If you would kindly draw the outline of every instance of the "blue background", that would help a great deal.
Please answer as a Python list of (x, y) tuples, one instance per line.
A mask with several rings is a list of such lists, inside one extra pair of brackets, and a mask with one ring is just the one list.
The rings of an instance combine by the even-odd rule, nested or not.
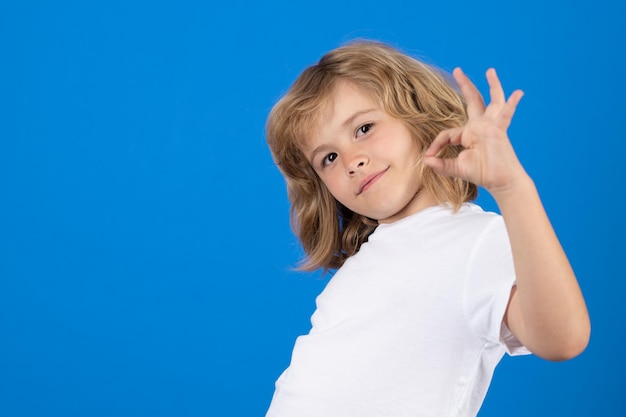
[[(300, 72), (327, 51), (357, 36), (383, 40), (448, 70), (461, 65), (485, 92), (484, 70), (496, 66), (507, 91), (520, 87), (526, 92), (509, 132), (519, 156), (541, 191), (548, 212), (577, 273), (592, 315), (593, 333), (589, 347), (580, 357), (565, 363), (549, 363), (533, 357), (503, 359), (480, 416), (626, 416), (623, 346), (625, 342), (624, 271), (623, 163), (625, 17), (617, 1), (405, 1), (321, 1), (298, 5), (293, 2), (110, 1), (102, 2), (33, 1), (4, 2), (0, 6), (0, 416), (262, 416), (270, 402), (275, 380), (287, 365), (295, 338), (308, 330), (315, 297), (326, 283), (319, 275), (290, 272), (302, 253), (290, 230), (284, 184), (263, 141), (266, 114)], [(482, 191), (478, 202), (493, 210), (493, 201)]]

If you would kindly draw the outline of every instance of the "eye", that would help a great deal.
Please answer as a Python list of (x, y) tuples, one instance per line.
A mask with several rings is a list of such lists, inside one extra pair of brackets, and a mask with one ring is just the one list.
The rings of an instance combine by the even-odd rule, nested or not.
[(337, 157), (338, 156), (337, 153), (332, 152), (328, 154), (322, 159), (322, 165), (323, 167), (327, 166), (333, 162)]
[(373, 126), (373, 124), (371, 123), (366, 123), (358, 128), (356, 132), (356, 137), (361, 136), (369, 132)]

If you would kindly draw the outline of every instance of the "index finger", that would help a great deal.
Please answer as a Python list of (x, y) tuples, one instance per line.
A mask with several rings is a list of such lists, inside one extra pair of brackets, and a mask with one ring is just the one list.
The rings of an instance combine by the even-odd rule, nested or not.
[(438, 134), (427, 149), (424, 155), (425, 157), (436, 156), (440, 151), (448, 146), (453, 145), (457, 145), (461, 144), (461, 141), (463, 129), (462, 127), (456, 127), (458, 128), (453, 128), (442, 131)]

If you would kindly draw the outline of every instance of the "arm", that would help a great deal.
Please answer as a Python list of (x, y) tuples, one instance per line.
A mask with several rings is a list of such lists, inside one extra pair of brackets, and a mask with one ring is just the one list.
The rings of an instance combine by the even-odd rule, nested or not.
[[(585, 303), (574, 273), (551, 225), (534, 184), (518, 160), (507, 136), (507, 130), (523, 92), (516, 90), (507, 101), (494, 69), (486, 71), (490, 88), (491, 102), (486, 108), (482, 97), (476, 88), (460, 69), (455, 69), (454, 75), (467, 100), (468, 122), (464, 127), (444, 131), (439, 134), (425, 154), (424, 162), (437, 172), (446, 175), (460, 177), (483, 187), (491, 193), (498, 205), (505, 222), (511, 245), (517, 282), (512, 292), (504, 320), (513, 333), (527, 348), (540, 357), (551, 360), (562, 360), (575, 357), (585, 349), (589, 339), (590, 323)], [(465, 148), (456, 159), (442, 159), (435, 155), (447, 145), (460, 145)]]

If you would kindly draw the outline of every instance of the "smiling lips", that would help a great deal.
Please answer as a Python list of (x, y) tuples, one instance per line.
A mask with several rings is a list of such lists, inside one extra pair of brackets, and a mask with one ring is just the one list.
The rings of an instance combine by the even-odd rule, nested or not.
[(390, 167), (388, 167), (384, 169), (367, 176), (364, 179), (361, 183), (357, 195), (361, 194), (369, 188), (379, 179), (386, 173), (389, 168)]

